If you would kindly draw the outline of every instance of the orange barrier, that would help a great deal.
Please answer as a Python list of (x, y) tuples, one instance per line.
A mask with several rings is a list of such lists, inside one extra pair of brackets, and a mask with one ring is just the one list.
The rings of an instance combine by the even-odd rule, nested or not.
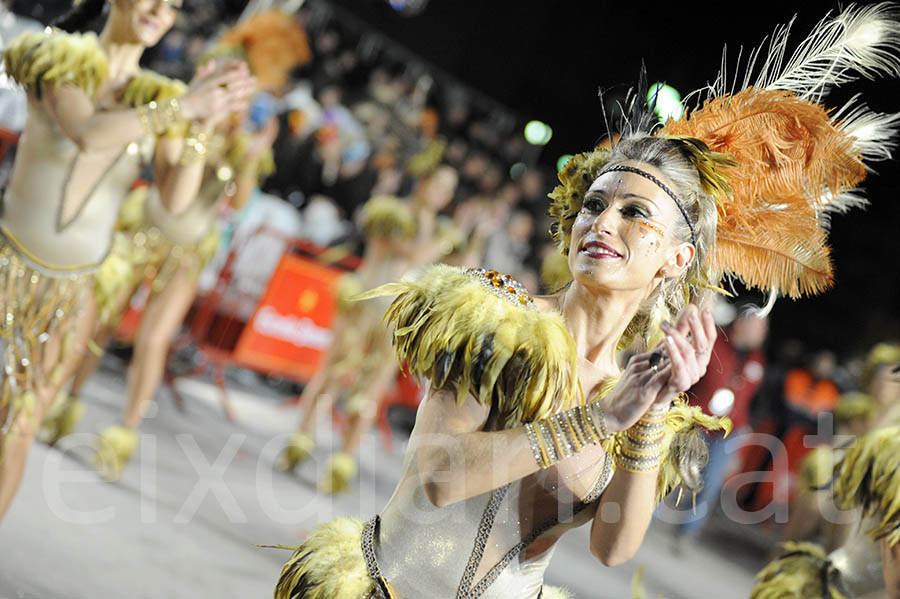
[[(225, 368), (234, 366), (303, 383), (311, 376), (330, 340), (330, 325), (334, 310), (334, 282), (343, 273), (355, 269), (360, 262), (356, 256), (348, 255), (326, 266), (316, 259), (330, 250), (303, 240), (292, 238), (266, 226), (261, 226), (241, 244), (233, 244), (212, 290), (198, 297), (189, 315), (187, 332), (174, 343), (170, 352), (190, 346), (196, 348), (198, 365), (188, 372), (176, 373), (167, 367), (165, 379), (179, 405), (184, 405), (173, 383), (181, 376), (197, 376), (210, 371), (220, 393), (226, 415), (231, 419), (232, 413), (225, 384)], [(270, 277), (267, 273), (253, 273), (263, 277), (249, 285), (236, 279), (235, 268), (240, 254), (251, 243), (266, 237), (281, 245), (281, 257)]]
[(311, 378), (330, 344), (332, 339), (330, 328), (335, 311), (335, 293), (337, 281), (343, 272), (320, 264), (309, 258), (285, 253), (281, 259), (254, 313), (242, 331), (234, 352), (234, 361), (244, 367), (303, 382)]

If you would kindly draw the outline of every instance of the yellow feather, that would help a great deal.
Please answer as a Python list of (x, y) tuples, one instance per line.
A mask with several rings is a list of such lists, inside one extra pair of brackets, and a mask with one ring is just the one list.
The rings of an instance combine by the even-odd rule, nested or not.
[[(845, 599), (844, 595), (838, 591), (839, 572), (827, 562), (828, 557), (820, 546), (812, 543), (800, 542), (785, 542), (782, 555), (765, 566), (756, 576), (758, 582), (751, 593), (751, 599), (805, 599), (814, 597), (818, 599)], [(829, 583), (827, 589), (823, 587), (823, 568), (827, 570), (824, 579)]]
[(395, 346), (399, 359), (407, 364), (410, 371), (428, 378), (437, 386), (444, 383), (455, 386), (460, 402), (471, 393), (481, 404), (494, 406), (499, 412), (503, 427), (507, 427), (547, 416), (558, 408), (571, 405), (577, 396), (576, 363), (574, 342), (559, 314), (542, 312), (522, 305), (504, 291), (489, 288), (481, 277), (462, 269), (445, 265), (429, 266), (417, 280), (386, 285), (356, 297), (361, 299), (398, 294), (384, 318), (393, 325)]
[(361, 548), (362, 522), (351, 518), (338, 518), (327, 523), (319, 525), (295, 551), (283, 568), (274, 593), (274, 599), (364, 599), (374, 590), (374, 583), (369, 576)]
[(89, 96), (93, 96), (108, 76), (108, 62), (95, 34), (91, 33), (75, 34), (42, 31), (24, 33), (12, 40), (3, 53), (6, 72), (18, 83), (39, 98), (46, 83), (73, 85), (85, 91)]
[(873, 540), (885, 539), (891, 547), (900, 541), (900, 426), (890, 426), (872, 431), (858, 438), (835, 468), (835, 479), (834, 491), (840, 507), (845, 509), (856, 506), (861, 507), (866, 515), (875, 519), (879, 523), (867, 532)]

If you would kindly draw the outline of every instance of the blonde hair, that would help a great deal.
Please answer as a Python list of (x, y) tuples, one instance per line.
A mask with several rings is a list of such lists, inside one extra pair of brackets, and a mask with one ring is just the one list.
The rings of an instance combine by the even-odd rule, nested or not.
[(900, 344), (896, 343), (891, 343), (883, 342), (876, 344), (868, 353), (863, 368), (860, 379), (860, 386), (863, 391), (868, 391), (875, 376), (880, 367), (886, 364), (896, 363), (900, 362)]
[[(696, 231), (695, 258), (679, 276), (664, 280), (650, 295), (632, 319), (619, 342), (620, 349), (628, 346), (639, 337), (643, 347), (650, 347), (662, 339), (661, 322), (672, 319), (697, 297), (700, 289), (717, 286), (720, 275), (710, 258), (714, 250), (717, 219), (717, 200), (729, 196), (731, 189), (721, 172), (723, 168), (735, 166), (736, 162), (729, 156), (711, 151), (703, 141), (686, 137), (660, 137), (644, 134), (633, 134), (622, 138), (611, 150), (601, 148), (574, 157), (559, 174), (560, 184), (551, 193), (550, 215), (555, 221), (550, 231), (563, 254), (568, 254), (574, 221), (582, 206), (584, 194), (596, 178), (606, 169), (630, 161), (651, 165), (660, 171), (675, 194), (680, 200)], [(681, 219), (675, 224), (674, 235), (678, 241), (691, 242), (691, 231), (687, 222)]]

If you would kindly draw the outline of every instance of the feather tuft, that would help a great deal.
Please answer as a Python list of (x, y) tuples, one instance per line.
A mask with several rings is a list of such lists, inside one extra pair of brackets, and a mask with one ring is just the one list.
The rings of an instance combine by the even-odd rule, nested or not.
[(455, 387), (459, 403), (471, 395), (481, 404), (493, 407), (498, 412), (502, 427), (517, 426), (573, 405), (580, 394), (576, 376), (576, 355), (574, 342), (559, 313), (546, 313), (525, 305), (507, 291), (493, 288), (481, 275), (455, 267), (438, 264), (428, 268), (415, 280), (386, 285), (361, 295), (358, 300), (397, 294), (384, 319), (394, 326), (393, 338), (398, 358), (411, 372), (425, 377), (437, 387)]
[(804, 599), (814, 597), (824, 599), (846, 599), (846, 595), (842, 592), (844, 585), (839, 571), (832, 565), (822, 547), (814, 543), (789, 541), (784, 544), (781, 556), (769, 563), (756, 575), (757, 583), (751, 593), (751, 599)]
[(375, 590), (375, 583), (369, 576), (361, 546), (363, 522), (347, 517), (336, 519), (317, 527), (284, 565), (274, 593), (275, 599), (363, 599)]
[(768, 54), (755, 83), (756, 87), (794, 92), (800, 98), (819, 101), (834, 87), (851, 82), (861, 77), (872, 79), (882, 76), (900, 76), (900, 12), (895, 4), (886, 2), (867, 6), (850, 5), (836, 16), (826, 15), (800, 44), (785, 65), (784, 58), (792, 24), (778, 28), (772, 36)]
[(877, 524), (867, 532), (874, 541), (884, 539), (889, 547), (900, 543), (900, 470), (897, 466), (900, 453), (900, 426), (890, 426), (875, 430), (859, 437), (836, 466), (834, 473), (836, 478), (834, 490), (839, 507), (843, 509), (857, 506), (862, 508), (866, 516), (876, 519)]

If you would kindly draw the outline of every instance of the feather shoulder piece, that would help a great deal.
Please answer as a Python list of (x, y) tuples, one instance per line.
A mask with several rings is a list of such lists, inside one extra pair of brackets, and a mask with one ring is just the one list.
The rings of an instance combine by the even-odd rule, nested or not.
[(80, 88), (91, 97), (108, 77), (108, 62), (105, 54), (100, 46), (96, 35), (92, 33), (72, 34), (51, 30), (46, 30), (41, 32), (26, 32), (15, 38), (2, 53), (6, 71), (14, 80), (36, 96), (40, 97), (46, 84), (53, 83), (73, 85)]
[(512, 278), (494, 271), (458, 268), (440, 264), (429, 267), (415, 280), (385, 285), (362, 295), (358, 299), (398, 294), (384, 317), (394, 327), (393, 336), (398, 357), (412, 373), (424, 376), (437, 388), (455, 387), (459, 403), (471, 394), (480, 403), (496, 409), (503, 427), (510, 427), (548, 416), (558, 409), (570, 406), (581, 396), (576, 375), (576, 352), (573, 338), (566, 328), (561, 314), (538, 311), (526, 290)]
[(769, 563), (756, 575), (757, 583), (751, 593), (751, 599), (803, 599), (809, 597), (819, 597), (823, 599), (846, 599), (845, 586), (840, 572), (831, 562), (822, 547), (814, 543), (789, 541), (784, 543), (782, 554), (777, 558)]
[(890, 547), (900, 542), (900, 426), (888, 426), (870, 432), (858, 438), (835, 468), (835, 479), (834, 491), (839, 507), (845, 509), (858, 506), (862, 508), (866, 516), (875, 520), (876, 525), (866, 533), (875, 541), (885, 539)]
[(187, 90), (187, 86), (184, 82), (164, 76), (150, 70), (144, 69), (129, 81), (124, 93), (124, 102), (133, 107), (145, 105), (153, 101), (159, 102), (185, 94)]

